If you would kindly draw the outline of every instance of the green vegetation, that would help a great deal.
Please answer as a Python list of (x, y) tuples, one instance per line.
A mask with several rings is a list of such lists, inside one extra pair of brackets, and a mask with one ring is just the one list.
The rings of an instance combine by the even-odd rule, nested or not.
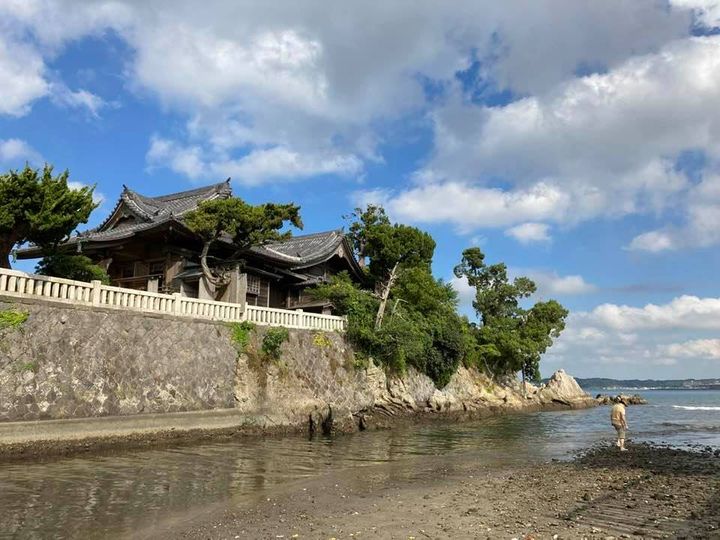
[(16, 371), (21, 372), (32, 372), (37, 373), (39, 365), (36, 361), (30, 361), (28, 362), (23, 362), (16, 366)]
[[(201, 266), (205, 277), (210, 283), (221, 286), (227, 284), (227, 277), (223, 267), (233, 263), (237, 264), (241, 253), (250, 247), (289, 237), (291, 232), (280, 232), (287, 222), (301, 230), (303, 226), (299, 212), (299, 206), (292, 204), (274, 204), (270, 203), (254, 206), (246, 203), (240, 198), (232, 197), (227, 199), (218, 199), (202, 202), (197, 209), (188, 213), (184, 218), (186, 225), (203, 239), (203, 247), (200, 257)], [(211, 247), (222, 237), (232, 237), (232, 246), (235, 252), (230, 258), (219, 261), (212, 269), (208, 262)]]
[(332, 344), (332, 342), (326, 333), (319, 331), (314, 333), (313, 338), (313, 343), (317, 348), (325, 349), (329, 348)]
[(518, 278), (510, 283), (504, 264), (485, 266), (483, 253), (477, 248), (466, 250), (455, 272), (458, 277), (466, 277), (477, 293), (474, 305), (480, 321), (474, 324), (457, 312), (457, 293), (450, 284), (432, 276), (431, 265), (435, 243), (427, 233), (406, 225), (392, 224), (381, 207), (369, 206), (365, 210), (357, 209), (349, 229), (349, 237), (365, 270), (366, 282), (362, 287), (355, 284), (347, 274), (341, 274), (312, 290), (313, 297), (331, 300), (339, 313), (348, 316), (347, 338), (356, 346), (358, 359), (372, 357), (391, 371), (401, 373), (410, 365), (431, 377), (438, 387), (445, 386), (460, 364), (480, 369), (492, 376), (508, 375), (519, 371), (534, 380), (539, 376), (539, 358), (563, 329), (567, 312), (557, 301), (540, 302), (528, 309), (521, 308), (520, 302), (535, 292), (535, 284), (527, 278)]
[(568, 311), (555, 300), (537, 303), (528, 309), (520, 305), (521, 300), (530, 297), (536, 290), (535, 282), (525, 277), (519, 277), (510, 282), (505, 264), (485, 265), (485, 256), (479, 248), (470, 248), (463, 251), (461, 263), (455, 268), (455, 276), (466, 278), (469, 284), (477, 290), (473, 305), (482, 323), (475, 332), (480, 354), (489, 370), (505, 374), (520, 371), (523, 376), (538, 381), (540, 377), (539, 362), (542, 355), (564, 328)]
[(45, 253), (54, 253), (59, 243), (70, 235), (80, 223), (86, 223), (91, 213), (97, 206), (93, 201), (93, 186), (74, 189), (68, 185), (69, 171), (53, 176), (51, 166), (45, 165), (42, 171), (27, 166), (21, 171), (12, 170), (0, 176), (0, 267), (10, 268), (10, 255), (15, 246), (28, 242), (34, 243), (42, 248)]
[(238, 352), (242, 353), (245, 352), (250, 340), (251, 335), (256, 326), (253, 323), (246, 321), (239, 323), (230, 323), (231, 333), (231, 340), (236, 345)]
[(99, 266), (93, 263), (91, 259), (82, 255), (72, 255), (61, 253), (55, 253), (44, 257), (37, 265), (35, 270), (37, 274), (89, 282), (95, 280), (101, 281), (104, 284), (110, 284), (110, 279), (106, 271)]
[(0, 330), (11, 329), (16, 329), (22, 326), (27, 320), (29, 316), (28, 312), (19, 311), (14, 309), (6, 309), (0, 311)]
[(289, 332), (287, 328), (281, 327), (272, 327), (267, 330), (264, 337), (263, 337), (261, 349), (265, 356), (265, 357), (276, 361), (280, 359), (281, 351), (281, 347), (284, 342), (288, 340), (289, 336)]

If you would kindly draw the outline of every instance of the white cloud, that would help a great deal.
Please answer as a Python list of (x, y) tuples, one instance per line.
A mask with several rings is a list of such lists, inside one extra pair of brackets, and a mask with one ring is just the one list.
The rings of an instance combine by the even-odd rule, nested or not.
[(45, 67), (42, 57), (30, 47), (0, 35), (0, 87), (0, 115), (21, 116), (27, 114), (33, 101), (49, 94), (49, 86), (44, 77)]
[(0, 139), (0, 163), (7, 163), (19, 166), (25, 162), (31, 162), (37, 165), (42, 159), (41, 155), (25, 141), (17, 138)]
[(582, 276), (578, 275), (573, 275), (561, 276), (554, 272), (549, 272), (529, 269), (527, 270), (513, 270), (513, 274), (524, 275), (533, 280), (537, 286), (537, 295), (543, 297), (567, 296), (587, 294), (596, 291), (596, 286), (586, 282)]
[(312, 176), (331, 174), (341, 176), (354, 176), (362, 170), (362, 162), (355, 155), (302, 154), (280, 147), (252, 151), (242, 158), (234, 159), (221, 155), (208, 160), (199, 146), (182, 147), (172, 141), (154, 137), (147, 155), (148, 163), (152, 165), (165, 165), (176, 171), (194, 179), (202, 179), (222, 177), (232, 177), (240, 184), (250, 186), (261, 185), (272, 181), (300, 179)]
[(52, 83), (50, 86), (51, 98), (54, 103), (63, 107), (84, 109), (94, 118), (99, 118), (99, 112), (104, 108), (108, 106), (108, 103), (100, 97), (86, 90), (82, 89), (74, 91), (70, 89), (62, 83)]
[(506, 236), (509, 236), (514, 238), (522, 244), (527, 244), (541, 242), (541, 243), (551, 241), (551, 237), (549, 233), (549, 225), (541, 223), (528, 222), (513, 227), (505, 231)]
[(634, 307), (625, 305), (603, 304), (595, 308), (592, 312), (582, 315), (585, 320), (611, 328), (619, 330), (628, 331), (639, 329), (652, 330), (675, 329), (679, 328), (692, 329), (720, 330), (720, 298), (701, 298), (694, 296), (685, 295), (675, 298), (665, 305), (649, 304), (643, 307)]
[(568, 212), (569, 198), (553, 185), (540, 182), (527, 188), (508, 192), (500, 189), (470, 186), (462, 183), (450, 182), (441, 184), (420, 185), (398, 193), (384, 190), (374, 190), (362, 191), (355, 194), (355, 200), (359, 203), (375, 202), (383, 204), (388, 212), (396, 219), (420, 222), (451, 222), (461, 231), (466, 232), (478, 227), (495, 227), (536, 220), (554, 220)]
[[(538, 185), (550, 186), (562, 205), (536, 217), (519, 212), (511, 219), (487, 219), (495, 214), (461, 202), (451, 211), (433, 210), (423, 216), (419, 211), (404, 210), (419, 221), (463, 223), (463, 228), (516, 225), (529, 221), (575, 223), (596, 218), (641, 214), (659, 217), (670, 210), (684, 212), (687, 224), (680, 235), (664, 229), (631, 241), (630, 249), (660, 250), (675, 246), (711, 245), (720, 241), (716, 226), (720, 202), (693, 202), (694, 186), (674, 162), (686, 149), (705, 151), (709, 164), (720, 163), (720, 152), (715, 142), (720, 134), (720, 109), (708, 105), (720, 102), (720, 36), (688, 38), (669, 43), (656, 53), (631, 58), (608, 72), (570, 80), (543, 94), (526, 97), (503, 107), (479, 107), (458, 95), (432, 113), (435, 133), (435, 151), (431, 160), (414, 177), (422, 184), (391, 195), (387, 204), (410, 210), (428, 193), (449, 199), (450, 194), (491, 194), (489, 207), (498, 207), (494, 200), (511, 198)], [(504, 188), (491, 187), (499, 180)]]
[(629, 250), (638, 251), (646, 251), (655, 253), (667, 250), (676, 247), (674, 240), (668, 232), (658, 231), (651, 231), (639, 235), (632, 239), (632, 240), (628, 247)]
[(681, 249), (691, 247), (706, 247), (720, 243), (720, 175), (711, 173), (706, 175), (701, 182), (691, 187), (685, 197), (684, 217), (686, 221), (680, 226), (667, 226), (662, 229), (643, 233), (633, 238), (627, 249), (638, 251), (646, 251), (654, 253)]
[(720, 0), (669, 0), (672, 6), (677, 8), (693, 10), (698, 22), (703, 25), (709, 27), (717, 27), (720, 23)]
[(673, 343), (659, 347), (660, 354), (664, 355), (671, 358), (682, 359), (704, 358), (711, 359), (720, 360), (720, 339), (698, 339), (679, 343)]
[(712, 376), (717, 370), (717, 361), (720, 357), (720, 341), (715, 337), (720, 326), (720, 298), (701, 298), (681, 295), (665, 304), (636, 307), (604, 304), (588, 312), (574, 312), (569, 315), (566, 329), (544, 358), (547, 373), (559, 367), (587, 376), (605, 376), (617, 378), (675, 378)]
[[(481, 87), (489, 83), (521, 93), (544, 93), (570, 77), (583, 65), (602, 69), (615, 67), (633, 55), (654, 52), (666, 42), (687, 35), (690, 7), (668, 10), (651, 0), (607, 0), (600, 5), (572, 0), (540, 0), (522, 3), (464, 0), (449, 5), (440, 2), (403, 0), (387, 3), (368, 2), (348, 5), (322, 1), (257, 3), (214, 2), (209, 6), (189, 0), (164, 4), (121, 1), (9, 0), (0, 5), (0, 19), (23, 36), (32, 36), (33, 51), (41, 51), (44, 59), (57, 55), (68, 42), (111, 29), (134, 51), (126, 69), (131, 87), (156, 96), (162, 103), (188, 117), (186, 132), (176, 136), (175, 145), (198, 150), (200, 161), (227, 160), (226, 166), (252, 151), (279, 147), (291, 154), (318, 156), (358, 156), (362, 159), (381, 159), (382, 124), (428, 108), (422, 80), (446, 84), (475, 59), (482, 61)], [(35, 92), (21, 98), (12, 110), (26, 112), (31, 100), (43, 95), (44, 65), (38, 61)], [(92, 95), (84, 94), (75, 97), (93, 108)], [(293, 175), (297, 161), (293, 158), (284, 174)]]
[[(93, 192), (93, 200), (97, 205), (101, 205), (106, 199), (105, 195), (95, 189)], [(82, 182), (74, 181), (68, 181), (68, 188), (75, 190), (79, 190), (90, 186)]]

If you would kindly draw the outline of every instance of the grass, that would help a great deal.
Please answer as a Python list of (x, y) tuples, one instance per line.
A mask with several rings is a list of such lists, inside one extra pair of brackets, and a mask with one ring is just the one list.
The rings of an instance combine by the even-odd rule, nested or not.
[(21, 327), (27, 320), (29, 316), (29, 313), (10, 308), (11, 309), (0, 310), (0, 330), (9, 329), (16, 329)]
[(246, 321), (241, 323), (230, 323), (231, 333), (231, 340), (236, 346), (239, 352), (245, 352), (247, 347), (249, 344), (251, 335), (256, 326), (252, 323)]

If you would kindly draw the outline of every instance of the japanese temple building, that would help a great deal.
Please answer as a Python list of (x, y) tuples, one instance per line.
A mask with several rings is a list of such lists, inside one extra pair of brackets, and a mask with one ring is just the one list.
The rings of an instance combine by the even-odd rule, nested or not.
[[(203, 277), (199, 262), (203, 241), (183, 223), (183, 216), (204, 201), (232, 197), (230, 181), (191, 190), (157, 197), (147, 197), (125, 187), (113, 210), (99, 227), (72, 237), (62, 245), (69, 250), (86, 255), (108, 272), (112, 285), (155, 292), (173, 293), (179, 292), (184, 296), (287, 309), (299, 309), (330, 314), (332, 307), (327, 301), (312, 300), (306, 292), (307, 288), (327, 280), (332, 275), (346, 270), (352, 278), (361, 281), (363, 272), (354, 256), (351, 245), (341, 230), (294, 236), (289, 239), (253, 247), (240, 255), (242, 262), (230, 274), (230, 283), (218, 291)], [(231, 256), (234, 250), (231, 244), (217, 241), (211, 251), (211, 263)], [(18, 250), (17, 257), (21, 259), (36, 258), (42, 255), (36, 246)]]

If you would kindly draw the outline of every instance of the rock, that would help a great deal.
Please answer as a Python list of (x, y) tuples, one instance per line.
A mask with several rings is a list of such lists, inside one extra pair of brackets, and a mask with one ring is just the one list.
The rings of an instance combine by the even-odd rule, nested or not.
[(575, 408), (593, 406), (597, 403), (591, 396), (585, 393), (573, 377), (567, 374), (564, 370), (560, 369), (554, 373), (547, 383), (539, 389), (538, 394), (542, 403), (555, 403)]
[(611, 405), (618, 403), (622, 401), (629, 405), (640, 405), (647, 404), (647, 400), (637, 394), (631, 395), (619, 394), (614, 397), (607, 395), (602, 394), (598, 394), (595, 398), (596, 402), (600, 405)]

